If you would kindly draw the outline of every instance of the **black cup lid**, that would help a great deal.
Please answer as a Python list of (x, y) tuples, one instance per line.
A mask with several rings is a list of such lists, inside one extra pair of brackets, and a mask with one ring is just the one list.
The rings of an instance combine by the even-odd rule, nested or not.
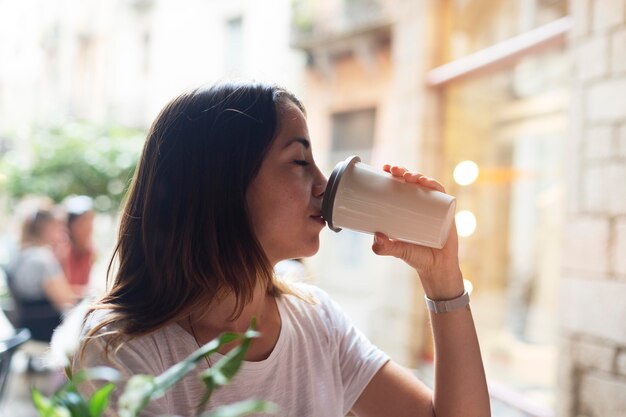
[(360, 157), (354, 155), (347, 158), (335, 166), (329, 178), (322, 204), (322, 218), (326, 221), (329, 228), (337, 233), (343, 229), (333, 226), (332, 217), (335, 197), (337, 192), (342, 175), (350, 165), (361, 161)]

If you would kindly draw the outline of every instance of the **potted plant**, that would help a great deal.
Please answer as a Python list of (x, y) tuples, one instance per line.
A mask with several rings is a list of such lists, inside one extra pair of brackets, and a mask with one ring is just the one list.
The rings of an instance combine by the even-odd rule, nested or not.
[[(125, 385), (117, 403), (117, 412), (120, 417), (137, 417), (150, 401), (161, 397), (200, 362), (204, 357), (216, 352), (225, 344), (240, 340), (240, 344), (229, 352), (211, 367), (201, 373), (199, 382), (205, 386), (205, 394), (194, 412), (197, 417), (239, 417), (261, 412), (273, 414), (277, 412), (277, 406), (268, 402), (252, 399), (223, 406), (211, 411), (205, 411), (205, 407), (214, 391), (229, 383), (239, 370), (252, 340), (259, 336), (254, 319), (246, 333), (224, 333), (198, 349), (182, 361), (176, 364), (157, 376), (140, 374), (132, 376)], [(91, 368), (72, 373), (67, 360), (65, 366), (68, 381), (50, 397), (46, 397), (36, 388), (31, 389), (33, 402), (41, 417), (101, 417), (112, 405), (110, 399), (111, 395), (117, 388), (119, 373), (114, 369), (107, 367)], [(106, 382), (87, 399), (79, 393), (78, 386), (88, 380), (102, 380)], [(73, 322), (70, 326), (75, 327), (76, 317), (82, 317), (81, 313), (76, 313), (65, 321)]]

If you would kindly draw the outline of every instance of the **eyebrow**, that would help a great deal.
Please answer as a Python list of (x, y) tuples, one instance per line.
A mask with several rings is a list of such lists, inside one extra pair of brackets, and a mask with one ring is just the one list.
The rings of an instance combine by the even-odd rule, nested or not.
[(294, 138), (289, 141), (285, 146), (285, 148), (289, 147), (291, 144), (296, 143), (300, 143), (305, 149), (309, 149), (310, 147), (310, 143), (307, 139), (297, 137), (299, 138)]

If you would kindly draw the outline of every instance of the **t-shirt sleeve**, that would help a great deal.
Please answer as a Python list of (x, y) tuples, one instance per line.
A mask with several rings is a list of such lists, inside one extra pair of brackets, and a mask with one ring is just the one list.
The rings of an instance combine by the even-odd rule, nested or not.
[(352, 322), (335, 302), (322, 290), (315, 294), (320, 300), (326, 312), (331, 323), (331, 335), (339, 358), (340, 370), (344, 392), (344, 413), (347, 414), (352, 408), (373, 377), (390, 358), (381, 350), (368, 340), (366, 336), (354, 326)]
[[(105, 342), (102, 336), (89, 340), (80, 359), (73, 357), (73, 372), (84, 369), (102, 366), (110, 367), (120, 372), (121, 379), (111, 397), (110, 405), (104, 415), (106, 417), (117, 417), (117, 403), (126, 383), (131, 376), (139, 374), (157, 375), (162, 372), (154, 365), (162, 362), (157, 358), (153, 358), (149, 350), (142, 347), (148, 341), (134, 340), (123, 344), (117, 349), (111, 348), (105, 356)], [(163, 397), (151, 401), (140, 413), (140, 417), (154, 417), (169, 414), (167, 400)], [(90, 380), (82, 383), (78, 388), (82, 396), (87, 399), (99, 388), (106, 383), (102, 381)]]
[(40, 265), (42, 272), (43, 281), (59, 277), (62, 273), (62, 267), (57, 259), (51, 251), (47, 251), (41, 254)]
[(43, 285), (46, 281), (57, 278), (61, 276), (62, 268), (52, 252), (45, 248), (36, 248), (29, 251), (27, 255), (21, 255), (23, 256), (13, 272), (14, 276), (14, 287), (18, 295), (26, 299), (36, 299), (45, 297), (45, 293), (43, 289)]

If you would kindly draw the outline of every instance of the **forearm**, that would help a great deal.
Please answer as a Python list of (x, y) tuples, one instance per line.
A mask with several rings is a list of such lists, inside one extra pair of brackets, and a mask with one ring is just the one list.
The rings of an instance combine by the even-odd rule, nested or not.
[(476, 331), (469, 306), (450, 312), (437, 314), (432, 312), (430, 314), (434, 343), (435, 355), (435, 377), (433, 401), (434, 410), (437, 417), (452, 417), (462, 415), (468, 417), (484, 417), (490, 415), (490, 405), (485, 375)]
[(65, 281), (65, 277), (59, 276), (52, 279), (44, 281), (43, 288), (47, 298), (59, 311), (64, 311), (74, 305), (78, 299), (71, 288), (69, 284)]
[[(470, 309), (461, 308), (445, 313), (431, 313), (431, 320), (435, 350), (435, 384), (433, 398), (434, 414), (438, 417), (490, 417), (490, 406), (486, 380), (476, 333)], [(426, 295), (432, 300), (439, 301), (455, 299), (463, 294), (463, 278), (459, 267), (458, 248), (458, 238), (454, 221), (449, 232), (448, 239), (443, 248), (439, 249), (415, 245), (391, 239), (380, 233), (376, 234), (373, 249), (376, 254), (398, 257), (417, 270)], [(383, 169), (396, 177), (401, 177), (407, 182), (413, 183), (445, 193), (445, 188), (438, 182), (419, 173), (408, 172), (405, 168), (386, 165)]]

